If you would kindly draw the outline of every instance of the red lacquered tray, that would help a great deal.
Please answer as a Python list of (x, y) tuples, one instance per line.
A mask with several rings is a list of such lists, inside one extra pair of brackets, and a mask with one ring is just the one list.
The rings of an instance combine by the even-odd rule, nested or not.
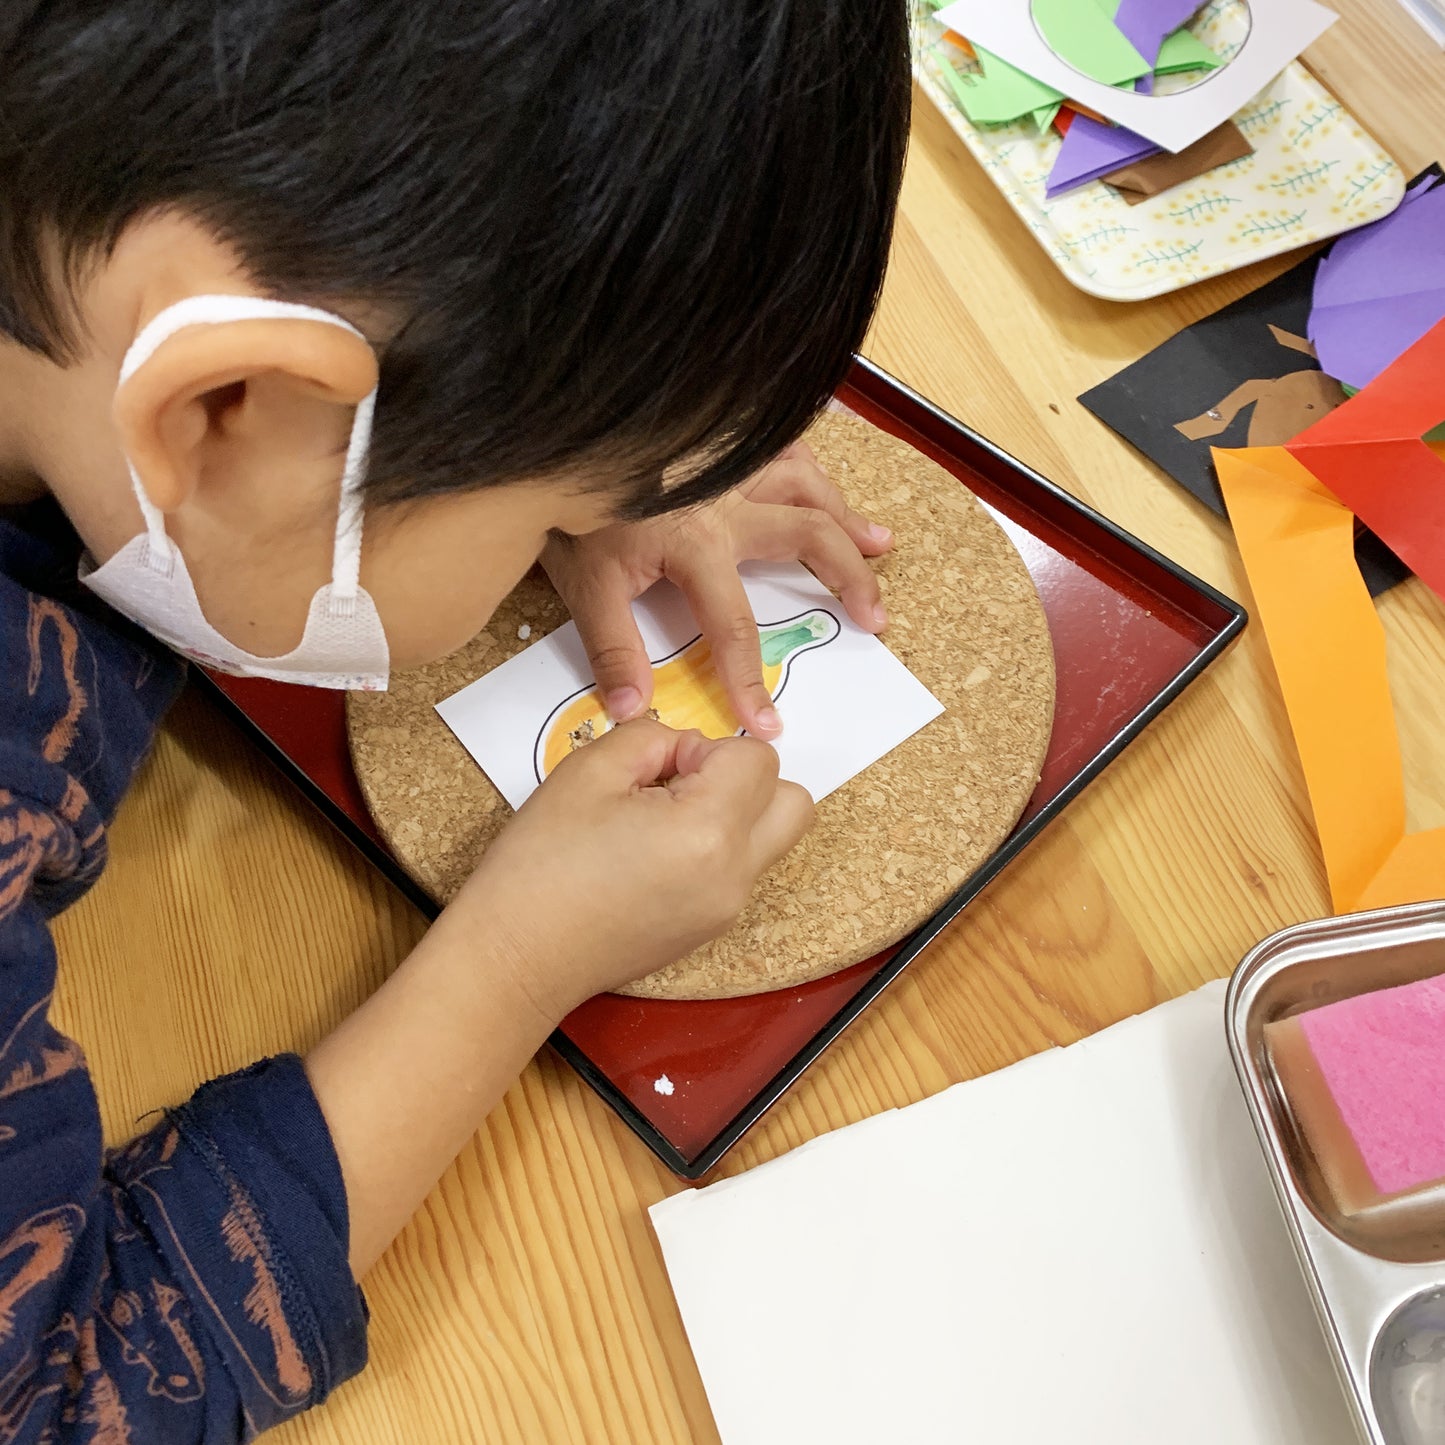
[[(811, 985), (748, 998), (700, 1002), (658, 1002), (603, 995), (575, 1011), (551, 1042), (659, 1157), (679, 1175), (693, 1180), (706, 1172), (878, 994), (1015, 855), (1226, 647), (1246, 623), (1243, 609), (1007, 455), (866, 361), (859, 360), (839, 396), (850, 408), (947, 467), (986, 503), (1019, 548), (1042, 598), (1053, 637), (1058, 677), (1054, 731), (1038, 787), (1012, 836), (923, 927), (890, 951)], [(289, 774), (365, 854), (428, 913), (436, 910), (390, 855), (373, 825), (351, 768), (340, 693), (219, 676), (209, 679)], [(666, 1074), (674, 1092), (658, 1093), (653, 1084)]]

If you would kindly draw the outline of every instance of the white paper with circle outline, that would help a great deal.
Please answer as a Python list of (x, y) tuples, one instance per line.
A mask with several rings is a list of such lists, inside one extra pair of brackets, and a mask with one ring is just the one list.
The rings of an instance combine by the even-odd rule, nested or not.
[(1177, 153), (1229, 119), (1288, 66), (1339, 17), (1313, 0), (1250, 0), (1250, 31), (1232, 60), (1190, 88), (1168, 95), (1147, 95), (1100, 83), (1077, 71), (1050, 49), (1032, 19), (1029, 0), (958, 0), (935, 13), (938, 22), (1069, 97), (1169, 150)]

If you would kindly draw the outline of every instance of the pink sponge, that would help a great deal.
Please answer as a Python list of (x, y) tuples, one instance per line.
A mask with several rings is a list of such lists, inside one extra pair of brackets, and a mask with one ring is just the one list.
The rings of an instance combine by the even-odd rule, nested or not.
[(1276, 1073), (1328, 1183), (1346, 1212), (1356, 1212), (1381, 1199), (1445, 1180), (1445, 976), (1345, 999), (1267, 1026), (1266, 1033)]

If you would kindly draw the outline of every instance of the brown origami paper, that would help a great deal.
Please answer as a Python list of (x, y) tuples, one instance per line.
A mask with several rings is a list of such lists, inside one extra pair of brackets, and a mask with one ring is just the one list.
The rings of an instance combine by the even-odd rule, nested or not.
[(1101, 178), (1103, 182), (1115, 188), (1129, 205), (1135, 205), (1165, 190), (1194, 179), (1219, 166), (1244, 158), (1252, 153), (1252, 146), (1233, 121), (1227, 121), (1178, 153), (1163, 151), (1127, 165)]

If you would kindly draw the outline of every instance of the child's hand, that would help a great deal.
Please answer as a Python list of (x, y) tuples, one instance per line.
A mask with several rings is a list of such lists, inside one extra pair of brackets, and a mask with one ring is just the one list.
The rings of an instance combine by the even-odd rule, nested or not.
[(552, 773), (488, 850), (481, 864), (446, 913), (472, 916), (476, 933), (504, 952), (517, 981), (552, 1024), (591, 995), (635, 980), (729, 929), (761, 874), (797, 843), (812, 821), (814, 807), (804, 788), (779, 780), (777, 754), (764, 743), (744, 738), (711, 740), (642, 719), (614, 729), (567, 759)]
[(703, 508), (639, 523), (619, 524), (588, 535), (551, 542), (541, 559), (579, 628), (610, 714), (618, 722), (641, 715), (651, 703), (652, 669), (630, 609), (631, 602), (664, 576), (681, 587), (709, 643), (734, 710), (746, 731), (766, 740), (778, 736), (782, 726), (763, 680), (757, 628), (736, 567), (746, 560), (800, 560), (840, 596), (853, 620), (874, 633), (887, 625), (877, 582), (865, 559), (887, 551), (892, 536), (851, 509), (804, 444), (798, 443), (735, 492)]
[(553, 1027), (579, 1002), (673, 961), (731, 925), (759, 875), (796, 843), (812, 821), (812, 804), (803, 788), (778, 781), (775, 750), (752, 739), (709, 740), (643, 719), (612, 730), (559, 765), (487, 851), (482, 863), (410, 955), (373, 996), (306, 1055), (307, 1071), (331, 1131), (346, 1184), (352, 1266), (359, 1275), (376, 1259)]

